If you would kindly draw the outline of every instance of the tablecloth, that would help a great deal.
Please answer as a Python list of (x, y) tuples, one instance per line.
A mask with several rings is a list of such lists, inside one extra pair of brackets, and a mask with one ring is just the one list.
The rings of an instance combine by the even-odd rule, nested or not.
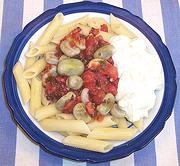
[[(17, 126), (13, 121), (11, 115), (4, 98), (3, 84), (0, 84), (0, 166), (56, 166), (99, 166), (170, 166), (168, 165), (175, 166), (179, 165), (180, 155), (180, 103), (179, 90), (178, 90), (173, 112), (171, 116), (168, 120), (162, 132), (147, 146), (141, 150), (123, 159), (96, 164), (92, 164), (83, 162), (78, 162), (56, 157), (40, 149), (39, 146), (34, 144), (30, 140)], [(156, 31), (157, 31), (170, 50), (171, 55), (177, 71), (177, 85), (180, 85), (180, 0), (105, 0), (91, 0), (94, 2), (103, 2), (127, 9), (142, 18)], [(0, 0), (0, 71), (2, 76), (4, 68), (4, 62), (9, 49), (15, 36), (19, 33), (26, 24), (47, 9), (53, 8), (63, 3), (68, 3), (77, 2), (77, 0), (4, 0)]]

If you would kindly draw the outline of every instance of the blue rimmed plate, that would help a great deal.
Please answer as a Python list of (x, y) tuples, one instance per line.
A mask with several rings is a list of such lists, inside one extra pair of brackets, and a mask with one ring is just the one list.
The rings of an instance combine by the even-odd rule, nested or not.
[[(122, 158), (146, 146), (164, 127), (166, 121), (171, 114), (176, 94), (176, 83), (175, 79), (176, 75), (174, 67), (168, 50), (157, 33), (152, 30), (144, 21), (126, 10), (102, 3), (82, 2), (77, 3), (62, 5), (54, 9), (48, 10), (28, 24), (20, 34), (16, 37), (8, 54), (6, 62), (6, 66), (4, 74), (4, 81), (6, 97), (15, 119), (25, 132), (37, 143), (43, 148), (56, 155), (65, 157), (76, 160), (94, 162), (102, 162), (110, 160)], [(149, 117), (145, 123), (145, 129), (130, 141), (124, 142), (114, 142), (115, 148), (110, 152), (103, 154), (70, 147), (61, 144), (62, 136), (52, 133), (43, 131), (38, 124), (29, 114), (27, 110), (27, 106), (22, 106), (21, 100), (19, 97), (15, 81), (12, 72), (14, 64), (19, 60), (23, 63), (24, 61), (23, 56), (27, 49), (29, 41), (35, 41), (49, 23), (58, 12), (62, 12), (65, 16), (65, 20), (69, 21), (88, 13), (93, 16), (98, 16), (107, 19), (110, 13), (114, 14), (117, 17), (133, 31), (147, 42), (149, 50), (156, 54), (160, 59), (162, 64), (164, 77), (164, 86), (161, 91), (157, 93), (158, 98), (155, 106), (151, 112)]]

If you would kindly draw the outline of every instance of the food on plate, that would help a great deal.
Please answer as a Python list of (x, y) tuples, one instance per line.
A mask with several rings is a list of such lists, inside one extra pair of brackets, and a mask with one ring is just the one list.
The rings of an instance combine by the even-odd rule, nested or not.
[(36, 77), (34, 77), (33, 79), (32, 77), (31, 88), (31, 93), (29, 108), (30, 106), (29, 110), (32, 116), (36, 115), (35, 114), (35, 113), (40, 106), (41, 108), (41, 102), (42, 86), (42, 81)]
[(82, 134), (89, 134), (90, 132), (89, 128), (88, 127), (84, 121), (82, 120), (71, 120), (57, 119), (51, 118), (47, 118), (45, 119), (41, 121), (40, 120), (40, 124), (44, 130), (51, 131), (57, 131), (62, 132), (60, 131), (74, 132)]
[(30, 99), (30, 88), (27, 80), (23, 77), (22, 78), (23, 71), (23, 67), (21, 63), (21, 62), (18, 61), (15, 65), (13, 69), (13, 73), (16, 80), (17, 85), (20, 93), (23, 104), (26, 104)]
[(119, 140), (123, 141), (124, 140), (128, 140), (130, 139), (136, 134), (137, 130), (136, 128), (96, 128), (94, 129), (93, 129), (87, 137), (90, 138), (102, 140)]
[(147, 51), (145, 41), (139, 38), (131, 40), (131, 39), (125, 36), (117, 36), (112, 38), (111, 39), (111, 43), (114, 47), (116, 51), (112, 57), (114, 61), (118, 71), (118, 75), (120, 79), (120, 83), (118, 85), (118, 93), (116, 97), (117, 102), (119, 109), (125, 112), (126, 117), (129, 121), (134, 122), (140, 120), (141, 118), (148, 117), (148, 113), (150, 109), (154, 106), (156, 98), (155, 90), (158, 90), (162, 85), (162, 68), (158, 56), (154, 55)]
[(97, 140), (79, 136), (69, 136), (65, 137), (63, 141), (62, 141), (64, 145), (73, 146), (73, 147), (77, 147), (88, 150), (104, 153), (109, 152), (113, 147), (112, 143), (104, 141)]
[[(148, 117), (148, 111), (153, 107), (156, 97), (155, 90), (158, 90), (162, 83), (161, 72), (161, 65), (156, 56), (147, 51), (145, 41), (139, 38), (114, 16), (111, 13), (109, 22), (102, 18), (91, 17), (88, 15), (65, 24), (63, 22), (64, 14), (58, 13), (47, 27), (38, 40), (34, 43), (30, 43), (29, 49), (25, 55), (26, 61), (24, 68), (19, 60), (14, 67), (13, 71), (23, 104), (29, 104), (29, 112), (39, 123), (43, 130), (50, 132), (56, 132), (64, 136), (62, 143), (69, 146), (105, 153), (111, 150), (114, 145), (107, 140), (115, 140), (122, 141), (132, 139), (138, 132), (143, 130), (144, 117)], [(129, 123), (131, 125), (128, 129)]]

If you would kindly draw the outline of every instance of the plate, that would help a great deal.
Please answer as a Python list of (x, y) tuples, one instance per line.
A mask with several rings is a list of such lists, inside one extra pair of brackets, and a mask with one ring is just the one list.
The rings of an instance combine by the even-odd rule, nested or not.
[[(43, 148), (55, 155), (81, 161), (98, 162), (102, 162), (122, 158), (146, 146), (164, 127), (166, 121), (171, 114), (175, 98), (177, 88), (175, 79), (176, 75), (175, 69), (168, 50), (157, 33), (150, 28), (143, 20), (124, 9), (116, 7), (104, 3), (82, 2), (69, 4), (61, 5), (54, 9), (48, 10), (28, 24), (23, 30), (15, 39), (7, 56), (7, 57), (4, 75), (4, 81), (6, 97), (13, 114), (14, 118), (24, 131), (37, 143)], [(156, 93), (157, 97), (155, 107), (151, 110), (149, 118), (145, 122), (145, 130), (134, 137), (134, 138), (129, 141), (123, 142), (113, 142), (115, 146), (113, 150), (104, 154), (75, 148), (66, 146), (60, 143), (63, 137), (56, 133), (44, 131), (28, 112), (27, 106), (23, 106), (17, 90), (16, 83), (12, 73), (13, 66), (19, 59), (23, 64), (25, 60), (23, 57), (24, 53), (27, 51), (29, 42), (37, 40), (38, 37), (43, 31), (48, 24), (58, 12), (62, 12), (65, 16), (65, 20), (66, 22), (82, 16), (88, 13), (93, 16), (104, 17), (102, 18), (108, 19), (108, 15), (111, 13), (117, 17), (139, 37), (144, 39), (148, 46), (149, 51), (159, 56), (163, 68), (164, 80), (164, 86), (162, 90)]]

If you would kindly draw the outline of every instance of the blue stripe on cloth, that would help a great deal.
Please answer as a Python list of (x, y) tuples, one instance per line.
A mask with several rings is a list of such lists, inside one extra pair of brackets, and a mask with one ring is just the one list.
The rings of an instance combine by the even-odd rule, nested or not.
[(87, 166), (110, 166), (110, 162), (105, 162), (101, 163), (93, 163), (95, 164), (91, 163), (87, 163)]
[[(0, 74), (1, 76), (4, 68), (4, 67), (3, 63), (12, 43), (12, 42), (15, 37), (22, 29), (23, 9), (23, 0), (16, 0), (10, 1), (4, 0), (3, 12), (1, 37), (0, 54), (0, 59), (1, 57), (0, 64)], [(7, 108), (3, 99), (3, 91), (2, 84), (0, 84), (0, 109), (1, 107), (0, 114), (1, 119), (0, 122), (0, 157), (1, 157), (0, 161), (0, 165), (3, 166), (10, 166), (14, 165), (15, 161), (16, 140), (16, 135), (17, 129), (12, 119), (9, 111)]]
[(153, 141), (141, 150), (134, 153), (135, 166), (156, 166), (156, 155), (155, 148), (155, 144), (154, 139)]
[[(154, 139), (150, 144), (141, 150), (137, 152), (134, 153), (135, 166), (145, 166), (143, 165), (149, 166), (153, 166), (151, 165), (155, 166), (156, 164), (156, 159), (155, 144)], [(123, 0), (123, 8), (126, 8), (127, 9), (134, 14), (142, 18), (143, 17), (142, 10), (141, 1), (139, 0), (133, 0), (135, 1), (129, 0)]]
[(62, 166), (63, 165), (62, 162), (62, 158), (58, 157), (55, 156), (48, 153), (41, 149), (40, 148), (39, 161), (39, 166)]
[[(48, 153), (41, 149), (40, 148), (39, 157), (39, 166), (59, 166), (63, 165), (62, 162), (62, 158), (54, 156)], [(44, 0), (44, 8), (45, 12), (46, 10), (54, 8), (63, 3), (63, 1), (61, 0), (52, 0), (54, 1), (48, 0)]]
[(134, 1), (130, 0), (122, 0), (123, 6), (123, 8), (130, 10), (130, 12), (131, 12), (136, 15), (142, 18), (142, 13), (141, 0), (132, 0)]
[(54, 8), (58, 6), (63, 3), (63, 0), (44, 0), (44, 10), (46, 10)]
[[(180, 40), (180, 11), (179, 7), (178, 0), (170, 0), (172, 1), (166, 0), (161, 0), (161, 7), (163, 19), (164, 29), (166, 44), (168, 47), (176, 69), (177, 77), (177, 85), (179, 88), (180, 84)], [(177, 143), (178, 157), (179, 163), (180, 161), (180, 131), (179, 133), (180, 125), (180, 114), (179, 110), (180, 106), (180, 92), (178, 89), (177, 93), (176, 100), (174, 107), (174, 115), (175, 121), (176, 137)]]

